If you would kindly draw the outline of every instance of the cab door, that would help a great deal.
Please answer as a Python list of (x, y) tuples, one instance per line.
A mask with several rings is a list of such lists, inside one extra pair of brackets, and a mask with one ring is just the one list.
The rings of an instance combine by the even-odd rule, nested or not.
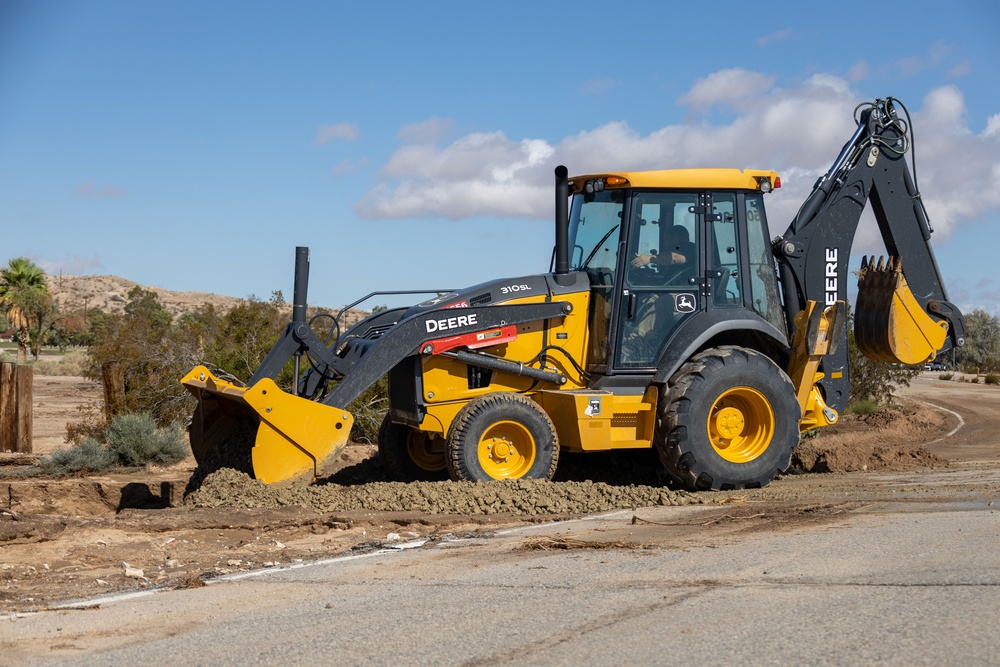
[(623, 277), (619, 284), (620, 292), (613, 367), (623, 370), (655, 369), (660, 351), (664, 344), (685, 321), (705, 307), (698, 285), (703, 272), (702, 231), (698, 192), (642, 192), (633, 193), (629, 214)]
[(705, 195), (706, 222), (710, 240), (708, 244), (708, 267), (703, 280), (706, 286), (705, 295), (712, 309), (735, 309), (744, 307), (742, 284), (743, 278), (741, 251), (743, 243), (737, 215), (737, 199), (735, 193), (716, 192)]

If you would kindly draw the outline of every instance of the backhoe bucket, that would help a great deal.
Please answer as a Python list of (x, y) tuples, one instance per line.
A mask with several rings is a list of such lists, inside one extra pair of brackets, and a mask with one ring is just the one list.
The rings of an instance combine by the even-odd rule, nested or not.
[(903, 274), (900, 258), (891, 256), (887, 262), (881, 256), (876, 264), (873, 258), (863, 258), (858, 281), (859, 291), (855, 316), (855, 338), (859, 349), (867, 358), (892, 363), (917, 364), (932, 360), (943, 346), (948, 332), (948, 322), (933, 320), (918, 302), (911, 291)]
[(216, 377), (205, 366), (197, 366), (180, 381), (198, 400), (190, 432), (192, 450), (199, 465), (242, 469), (267, 484), (301, 480), (310, 481), (325, 474), (325, 467), (334, 461), (346, 445), (353, 423), (353, 417), (349, 412), (284, 392), (268, 377), (249, 387), (242, 387)]

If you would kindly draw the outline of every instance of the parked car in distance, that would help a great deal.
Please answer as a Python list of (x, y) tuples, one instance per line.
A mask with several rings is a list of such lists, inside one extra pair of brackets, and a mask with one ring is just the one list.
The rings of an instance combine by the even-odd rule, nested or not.
[(938, 361), (934, 361), (924, 365), (924, 371), (946, 371), (947, 369), (946, 365), (942, 362)]

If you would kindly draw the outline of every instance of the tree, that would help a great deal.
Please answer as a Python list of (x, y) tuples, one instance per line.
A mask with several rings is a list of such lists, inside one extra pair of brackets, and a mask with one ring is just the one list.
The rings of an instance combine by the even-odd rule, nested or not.
[(120, 405), (109, 406), (114, 413), (150, 413), (161, 426), (183, 419), (190, 413), (190, 399), (177, 380), (190, 369), (198, 355), (189, 345), (179, 344), (175, 337), (171, 314), (163, 307), (155, 293), (136, 286), (129, 293), (123, 314), (108, 314), (96, 323), (94, 333), (95, 341), (91, 349), (86, 376), (96, 381), (102, 381), (104, 373), (116, 368), (125, 386)]
[(244, 382), (252, 376), (285, 328), (289, 318), (287, 312), (283, 312), (283, 300), (280, 292), (275, 292), (269, 301), (264, 302), (251, 295), (237, 305), (217, 321), (205, 337), (204, 360)]
[(956, 349), (955, 358), (959, 367), (977, 371), (994, 371), (1000, 369), (1000, 319), (980, 308), (964, 315), (966, 331), (966, 344)]
[(39, 303), (49, 292), (45, 274), (43, 270), (26, 257), (18, 257), (9, 260), (8, 265), (0, 270), (0, 304), (4, 310), (7, 321), (16, 330), (15, 334), (18, 344), (18, 363), (26, 363), (30, 339), (30, 310), (33, 304)]
[(59, 310), (49, 292), (35, 289), (28, 289), (23, 292), (22, 308), (27, 318), (29, 327), (29, 349), (35, 361), (39, 358), (42, 345), (47, 335), (56, 327), (59, 317)]

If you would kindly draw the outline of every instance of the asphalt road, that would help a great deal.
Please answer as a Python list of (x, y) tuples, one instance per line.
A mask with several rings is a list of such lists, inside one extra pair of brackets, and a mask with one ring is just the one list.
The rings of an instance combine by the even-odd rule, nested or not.
[[(122, 665), (171, 663), (188, 665), (319, 664), (535, 665), (644, 664), (998, 664), (1000, 654), (1000, 515), (985, 497), (942, 502), (870, 506), (829, 516), (823, 521), (757, 530), (731, 530), (691, 542), (689, 533), (674, 533), (676, 525), (696, 525), (708, 508), (661, 508), (619, 513), (602, 519), (536, 526), (481, 539), (428, 543), (419, 548), (337, 560), (214, 583), (210, 586), (103, 602), (98, 608), (49, 612), (0, 622), (0, 664)], [(611, 542), (601, 549), (528, 549), (546, 544), (578, 545), (569, 539)], [(636, 533), (632, 514), (641, 516), (643, 530)]]

